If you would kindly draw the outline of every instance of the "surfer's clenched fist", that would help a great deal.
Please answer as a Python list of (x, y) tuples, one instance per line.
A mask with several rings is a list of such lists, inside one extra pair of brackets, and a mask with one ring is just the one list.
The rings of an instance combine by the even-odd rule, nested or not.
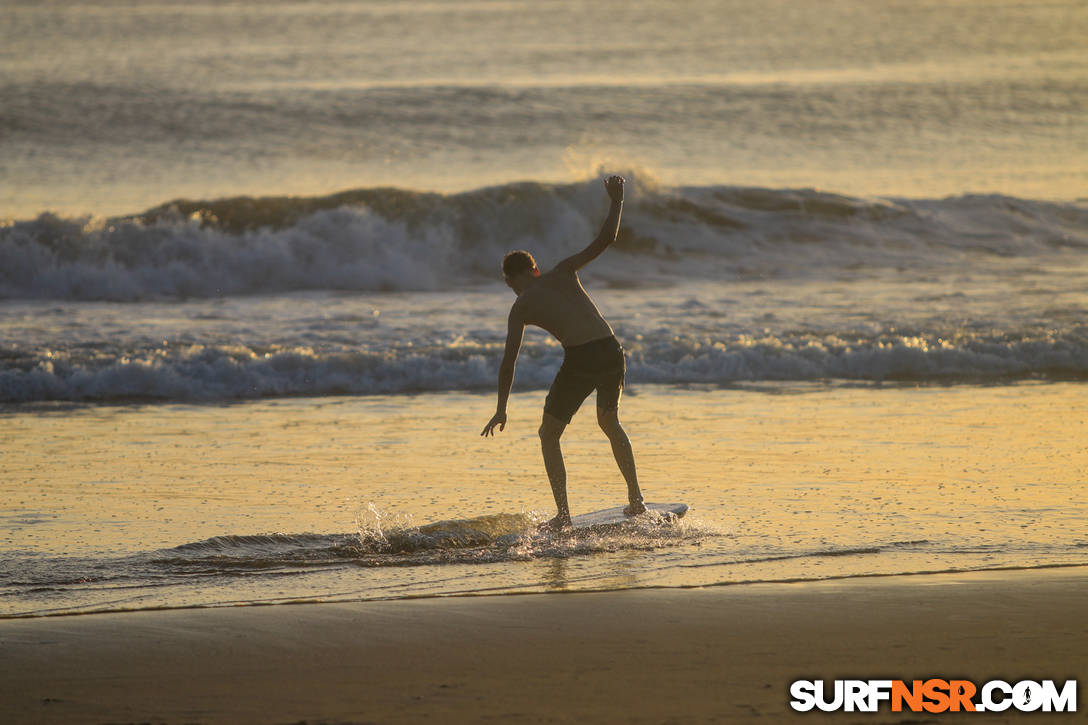
[(622, 202), (624, 198), (624, 185), (625, 181), (622, 176), (614, 175), (605, 179), (604, 184), (607, 192), (611, 200), (615, 202)]

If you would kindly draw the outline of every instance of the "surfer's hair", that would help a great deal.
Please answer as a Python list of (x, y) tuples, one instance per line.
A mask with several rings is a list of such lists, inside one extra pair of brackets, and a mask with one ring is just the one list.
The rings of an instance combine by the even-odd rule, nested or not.
[(510, 278), (514, 277), (523, 272), (529, 272), (536, 268), (536, 262), (530, 253), (524, 250), (517, 250), (506, 253), (502, 261), (502, 270), (505, 277)]

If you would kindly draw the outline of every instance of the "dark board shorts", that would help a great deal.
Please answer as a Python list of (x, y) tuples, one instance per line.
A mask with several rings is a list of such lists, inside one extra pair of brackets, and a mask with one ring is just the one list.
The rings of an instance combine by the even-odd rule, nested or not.
[(625, 378), (625, 363), (623, 349), (615, 335), (565, 349), (564, 360), (548, 393), (544, 408), (546, 413), (568, 424), (577, 410), (592, 391), (597, 390), (597, 406), (601, 411), (617, 410)]

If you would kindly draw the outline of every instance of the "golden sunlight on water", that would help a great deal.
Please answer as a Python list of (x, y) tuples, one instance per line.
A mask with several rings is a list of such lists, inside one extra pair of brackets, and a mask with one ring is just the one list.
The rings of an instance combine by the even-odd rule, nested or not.
[[(477, 435), (493, 404), (488, 396), (464, 394), (280, 400), (217, 406), (175, 405), (80, 408), (6, 414), (0, 500), (5, 501), (3, 543), (9, 549), (55, 555), (148, 551), (218, 536), (278, 532), (350, 532), (368, 504), (419, 525), (444, 519), (552, 508), (535, 438), (542, 391), (515, 394), (507, 431), (490, 440)], [(1037, 546), (1077, 536), (1088, 508), (1082, 485), (1088, 474), (1088, 394), (1082, 384), (1022, 384), (1002, 387), (827, 387), (819, 384), (771, 386), (763, 389), (678, 389), (642, 385), (625, 397), (621, 412), (632, 439), (647, 500), (688, 502), (691, 520), (732, 536), (738, 549), (809, 541), (814, 546), (849, 547), (918, 540), (945, 541), (962, 548), (999, 542)], [(564, 436), (572, 510), (581, 513), (622, 503), (625, 489), (593, 417), (582, 410)]]

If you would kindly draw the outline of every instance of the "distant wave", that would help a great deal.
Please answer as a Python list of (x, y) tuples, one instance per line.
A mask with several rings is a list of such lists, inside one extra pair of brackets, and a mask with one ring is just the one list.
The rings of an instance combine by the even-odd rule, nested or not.
[[(497, 280), (498, 259), (510, 248), (530, 248), (547, 267), (592, 240), (605, 213), (605, 200), (598, 181), (563, 185), (523, 182), (450, 195), (384, 188), (356, 190), (315, 198), (273, 197), (171, 202), (137, 215), (106, 220), (62, 218), (49, 214), (0, 226), (0, 299), (140, 300), (212, 297), (305, 290), (395, 291), (452, 289)], [(607, 272), (612, 283), (627, 285), (675, 284), (685, 279), (814, 274), (846, 268), (941, 264), (965, 255), (980, 259), (1032, 255), (1067, 249), (1088, 249), (1088, 206), (1079, 202), (1039, 202), (1001, 196), (966, 196), (939, 200), (861, 199), (816, 191), (715, 186), (661, 189), (633, 174), (623, 227)]]
[[(500, 353), (499, 343), (463, 343), (453, 347), (413, 345), (379, 352), (301, 347), (254, 349), (244, 346), (197, 345), (110, 352), (100, 347), (79, 357), (59, 351), (27, 354), (0, 351), (0, 402), (146, 400), (210, 401), (269, 397), (399, 393), (493, 388)], [(1088, 380), (1088, 325), (1035, 335), (965, 334), (949, 340), (933, 336), (881, 334), (867, 337), (806, 334), (716, 339), (664, 332), (628, 342), (628, 385), (701, 383), (726, 384), (749, 381), (804, 381), (834, 379), (867, 381), (974, 382), (1003, 381), (1033, 377)], [(548, 386), (560, 362), (561, 349), (554, 346), (528, 344), (519, 361), (518, 388), (540, 389)]]

